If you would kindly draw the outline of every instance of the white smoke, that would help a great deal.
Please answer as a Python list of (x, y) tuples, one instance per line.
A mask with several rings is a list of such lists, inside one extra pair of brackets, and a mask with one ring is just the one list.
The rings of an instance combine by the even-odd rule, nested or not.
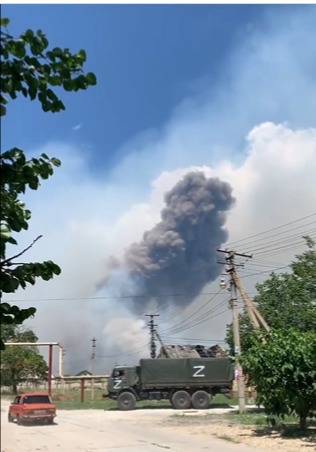
[[(23, 306), (34, 305), (39, 309), (33, 323), (42, 341), (55, 340), (64, 344), (67, 350), (66, 369), (75, 371), (88, 366), (91, 352), (91, 338), (96, 336), (99, 371), (109, 368), (114, 361), (133, 362), (144, 355), (149, 339), (143, 325), (144, 317), (131, 315), (128, 309), (128, 300), (117, 298), (120, 294), (120, 284), (131, 285), (126, 275), (120, 274), (110, 287), (96, 293), (96, 285), (104, 271), (107, 256), (114, 254), (119, 256), (127, 246), (135, 240), (139, 240), (144, 230), (152, 228), (158, 220), (164, 193), (187, 173), (196, 170), (202, 170), (207, 177), (218, 176), (232, 185), (237, 202), (228, 218), (229, 242), (234, 241), (310, 214), (316, 206), (316, 129), (294, 130), (284, 125), (265, 123), (255, 128), (247, 135), (247, 158), (239, 165), (226, 160), (221, 161), (214, 167), (190, 167), (164, 172), (149, 187), (151, 194), (147, 203), (134, 204), (111, 224), (99, 207), (101, 200), (106, 206), (106, 201), (96, 195), (104, 193), (103, 182), (76, 184), (76, 193), (71, 195), (72, 178), (71, 159), (50, 182), (46, 183), (36, 195), (39, 199), (34, 207), (30, 238), (41, 232), (45, 235), (37, 248), (30, 250), (28, 257), (36, 260), (51, 258), (60, 264), (63, 269), (62, 275), (50, 282), (40, 282), (26, 291), (17, 293), (16, 298), (42, 301), (19, 303)], [(227, 314), (182, 333), (180, 337), (224, 339), (225, 325), (229, 318)], [(186, 312), (171, 309), (172, 299), (165, 299), (165, 308), (161, 309), (159, 321), (162, 329), (166, 330), (194, 312), (207, 299), (201, 296)], [(62, 178), (68, 180), (67, 199), (60, 197), (58, 180)], [(144, 313), (156, 312), (157, 305), (148, 306), (148, 300), (144, 300)], [(217, 284), (207, 288), (207, 292), (217, 292)], [(51, 198), (48, 206), (45, 195), (47, 189), (50, 193)], [(75, 205), (78, 196), (82, 199), (77, 212)], [(72, 214), (58, 215), (62, 210), (66, 211), (68, 207)], [(135, 287), (135, 294), (142, 294), (141, 288)], [(293, 253), (281, 257), (286, 262)], [(252, 280), (252, 286), (259, 279), (256, 275)], [(102, 297), (88, 300), (83, 297)], [(228, 297), (226, 293), (219, 301)], [(251, 247), (242, 251), (252, 251)]]
[[(29, 232), (19, 237), (21, 249), (40, 233), (45, 237), (24, 256), (31, 260), (53, 259), (63, 268), (62, 275), (49, 282), (40, 282), (24, 291), (19, 291), (13, 298), (28, 300), (18, 303), (23, 307), (34, 305), (38, 309), (35, 319), (30, 322), (42, 341), (60, 341), (66, 348), (65, 369), (74, 373), (89, 365), (92, 336), (97, 338), (97, 368), (101, 373), (116, 361), (137, 362), (149, 340), (141, 317), (129, 314), (128, 301), (117, 298), (119, 291), (113, 286), (110, 291), (96, 293), (96, 284), (104, 274), (110, 254), (121, 258), (129, 244), (140, 241), (144, 231), (153, 228), (158, 221), (165, 194), (189, 171), (200, 170), (208, 177), (218, 177), (232, 185), (236, 206), (228, 216), (228, 243), (303, 217), (316, 210), (316, 135), (315, 122), (316, 112), (314, 56), (316, 52), (315, 24), (316, 18), (315, 9), (309, 8), (295, 14), (278, 15), (268, 18), (263, 29), (254, 30), (244, 41), (238, 42), (225, 68), (225, 83), (211, 91), (206, 80), (202, 90), (194, 97), (185, 100), (176, 110), (163, 129), (155, 134), (155, 139), (136, 139), (124, 147), (125, 156), (110, 175), (97, 178), (89, 169), (82, 149), (63, 143), (50, 143), (37, 151), (61, 157), (63, 164), (51, 180), (44, 182), (39, 191), (26, 197), (33, 214)], [(228, 313), (178, 334), (182, 336), (213, 340), (225, 337), (225, 325), (230, 318)], [(172, 311), (170, 297), (158, 321), (168, 337), (172, 326), (196, 311), (207, 299), (201, 296), (184, 312)], [(275, 259), (287, 263), (294, 251)], [(218, 292), (217, 283), (207, 288), (208, 292)], [(254, 276), (248, 284), (252, 288), (258, 277)], [(149, 307), (155, 313), (156, 305)], [(225, 301), (227, 294), (218, 300)], [(141, 287), (135, 289), (141, 295)]]
[(131, 322), (131, 315), (124, 317), (113, 318), (109, 320), (103, 330), (103, 332), (107, 339), (109, 347), (119, 355), (121, 351), (131, 352), (138, 350), (143, 356), (148, 354), (148, 347), (143, 345), (148, 342), (148, 332), (145, 320), (139, 319)]

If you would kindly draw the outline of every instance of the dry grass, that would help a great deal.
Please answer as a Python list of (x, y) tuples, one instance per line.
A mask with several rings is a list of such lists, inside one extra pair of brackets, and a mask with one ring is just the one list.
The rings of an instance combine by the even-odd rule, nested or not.
[(209, 414), (203, 417), (199, 416), (194, 417), (174, 415), (169, 419), (168, 424), (164, 423), (166, 428), (174, 428), (188, 432), (192, 435), (200, 435), (215, 436), (220, 439), (232, 442), (246, 444), (259, 449), (261, 448), (273, 451), (296, 452), (303, 451), (308, 452), (316, 449), (316, 423), (312, 420), (309, 421), (309, 425), (307, 430), (303, 432), (299, 430), (296, 418), (292, 417), (287, 418), (284, 422), (274, 427), (268, 427), (265, 414), (257, 410), (254, 412), (250, 412), (240, 415), (236, 413), (229, 413), (221, 415), (217, 415)]

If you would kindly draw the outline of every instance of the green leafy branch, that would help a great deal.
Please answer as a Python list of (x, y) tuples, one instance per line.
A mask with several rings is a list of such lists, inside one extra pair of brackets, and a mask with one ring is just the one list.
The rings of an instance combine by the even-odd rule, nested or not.
[[(83, 67), (86, 61), (86, 54), (84, 50), (72, 54), (68, 48), (62, 49), (58, 47), (50, 49), (47, 37), (41, 30), (35, 32), (29, 29), (17, 37), (12, 36), (7, 28), (9, 24), (9, 18), (1, 18), (0, 48), (1, 66), (1, 75), (0, 116), (6, 115), (8, 101), (16, 99), (19, 94), (32, 101), (37, 100), (40, 104), (44, 112), (58, 112), (65, 110), (65, 106), (54, 90), (61, 88), (68, 92), (73, 91), (85, 90), (91, 86), (96, 85), (96, 76), (91, 72), (85, 73)], [(59, 167), (61, 163), (57, 158), (50, 158), (44, 153), (38, 158), (27, 159), (23, 150), (16, 148), (0, 153), (0, 195), (1, 199), (0, 238), (0, 269), (1, 273), (0, 286), (0, 292), (1, 300), (4, 293), (13, 293), (20, 288), (25, 289), (28, 284), (34, 285), (38, 277), (46, 281), (61, 273), (60, 267), (51, 261), (27, 263), (18, 263), (14, 260), (26, 253), (42, 236), (37, 237), (28, 247), (10, 257), (6, 257), (7, 247), (19, 245), (15, 235), (24, 230), (28, 230), (31, 212), (20, 199), (27, 189), (36, 190), (41, 186), (41, 180), (46, 180), (54, 174), (54, 167)], [(36, 308), (21, 309), (17, 306), (6, 302), (0, 302), (0, 320), (2, 327), (20, 324), (36, 312)], [(1, 338), (0, 346), (4, 349), (4, 343)]]
[(32, 243), (22, 251), (15, 255), (9, 258), (2, 261), (1, 261), (0, 265), (1, 267), (15, 265), (24, 265), (12, 262), (15, 259), (19, 257), (25, 253), (27, 251), (41, 238), (42, 238), (42, 235), (41, 235), (34, 239)]
[(6, 115), (6, 106), (8, 99), (5, 94), (9, 95), (11, 99), (15, 99), (19, 93), (31, 100), (37, 99), (40, 103), (44, 112), (59, 112), (66, 109), (63, 103), (50, 87), (61, 87), (66, 91), (74, 91), (85, 90), (90, 86), (94, 86), (97, 82), (95, 74), (89, 71), (86, 75), (83, 71), (83, 65), (86, 61), (86, 52), (82, 49), (72, 54), (68, 48), (63, 49), (56, 47), (51, 50), (47, 50), (49, 43), (45, 34), (40, 30), (35, 32), (29, 28), (16, 39), (2, 28), (9, 26), (9, 19), (1, 18), (1, 27), (0, 49), (1, 57), (1, 107), (0, 116)]

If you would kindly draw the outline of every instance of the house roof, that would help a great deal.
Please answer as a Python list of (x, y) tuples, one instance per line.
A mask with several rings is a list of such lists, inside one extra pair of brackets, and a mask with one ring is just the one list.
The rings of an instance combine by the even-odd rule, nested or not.
[(75, 375), (77, 376), (86, 375), (92, 375), (92, 373), (87, 370), (83, 370), (79, 372)]

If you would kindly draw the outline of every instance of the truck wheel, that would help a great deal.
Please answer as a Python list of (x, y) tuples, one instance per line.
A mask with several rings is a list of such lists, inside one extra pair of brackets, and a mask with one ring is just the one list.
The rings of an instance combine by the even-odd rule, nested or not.
[(16, 420), (17, 418), (17, 425), (22, 425), (22, 421), (19, 415), (18, 414)]
[(191, 398), (193, 407), (196, 409), (208, 409), (210, 405), (210, 398), (208, 393), (204, 391), (201, 390), (194, 392)]
[(178, 391), (174, 393), (171, 400), (172, 402), (172, 406), (176, 409), (189, 409), (191, 406), (191, 398), (189, 393), (185, 391)]
[(11, 415), (10, 414), (9, 412), (8, 414), (8, 422), (11, 423), (13, 422), (13, 419)]
[(124, 392), (120, 394), (117, 399), (117, 403), (120, 410), (125, 410), (123, 411), (131, 410), (135, 409), (136, 400), (135, 395), (129, 392)]

